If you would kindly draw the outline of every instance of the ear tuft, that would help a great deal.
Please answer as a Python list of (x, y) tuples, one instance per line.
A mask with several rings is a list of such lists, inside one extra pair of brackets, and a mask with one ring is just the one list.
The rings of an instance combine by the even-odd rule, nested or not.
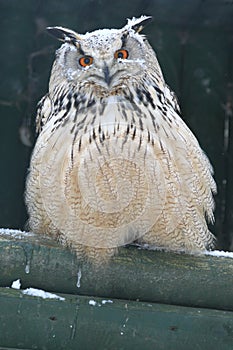
[(143, 28), (153, 20), (154, 19), (150, 16), (140, 16), (142, 17), (138, 18), (133, 17), (132, 19), (128, 19), (128, 22), (126, 26), (127, 29), (132, 29), (137, 33), (141, 32)]
[(46, 28), (49, 34), (53, 36), (59, 40), (65, 42), (76, 42), (79, 40), (81, 40), (80, 36), (75, 32), (69, 29), (57, 26), (53, 27), (48, 27)]

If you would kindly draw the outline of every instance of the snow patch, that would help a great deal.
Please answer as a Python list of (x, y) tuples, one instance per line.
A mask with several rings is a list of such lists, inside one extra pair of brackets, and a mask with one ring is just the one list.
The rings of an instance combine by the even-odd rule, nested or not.
[(11, 288), (16, 289), (20, 290), (19, 289), (21, 288), (21, 284), (20, 279), (16, 279), (18, 280), (13, 281), (11, 287)]
[(113, 303), (113, 301), (111, 300), (102, 300), (101, 303), (98, 302), (92, 299), (90, 300), (89, 301), (89, 305), (94, 306), (101, 306), (101, 304), (104, 305), (108, 303)]
[(145, 65), (145, 60), (143, 59), (127, 59), (127, 60), (119, 58), (118, 61), (119, 62), (124, 64), (135, 63), (139, 64), (143, 69)]
[(89, 40), (93, 43), (100, 41), (104, 44), (104, 41), (108, 42), (108, 39), (112, 37), (111, 36), (118, 33), (119, 31), (119, 29), (112, 29), (102, 28), (104, 29), (99, 29), (95, 30), (92, 32), (86, 32), (82, 37)]
[(97, 304), (98, 303), (94, 300), (89, 300), (89, 305), (96, 306)]
[[(198, 254), (194, 253), (189, 255), (195, 255), (199, 256), (205, 254), (203, 255), (208, 255), (212, 256), (219, 257), (233, 258), (233, 252), (223, 251), (216, 250), (212, 251), (207, 251), (201, 252)], [(138, 247), (136, 248), (140, 250), (146, 249), (144, 250), (161, 251), (165, 251), (166, 253), (166, 250), (162, 248), (158, 248), (158, 247), (147, 244), (141, 244), (133, 243), (130, 245)], [(179, 252), (176, 253), (179, 254)]]
[(76, 73), (77, 72), (72, 69), (73, 68), (68, 68), (70, 69), (67, 69), (66, 73), (69, 80), (75, 79), (74, 78), (74, 77)]
[(207, 251), (206, 250), (205, 255), (209, 255), (217, 257), (224, 257), (233, 258), (233, 252), (221, 251), (216, 250), (212, 251)]
[(25, 295), (33, 296), (35, 297), (39, 297), (45, 299), (55, 299), (63, 301), (66, 299), (64, 298), (52, 293), (44, 291), (44, 290), (32, 288), (28, 288), (24, 290), (21, 292)]
[(21, 239), (27, 237), (31, 237), (35, 236), (35, 234), (31, 232), (22, 231), (17, 229), (1, 228), (0, 229), (0, 236), (10, 236), (14, 238)]
[[(21, 290), (24, 295), (26, 295), (38, 297), (45, 299), (55, 299), (63, 301), (66, 299), (64, 298), (52, 293), (44, 291), (44, 290), (33, 288), (28, 288), (24, 290)], [(18, 280), (13, 281), (11, 287), (11, 288), (15, 289), (20, 290), (21, 286), (21, 282), (20, 279), (16, 279)]]
[(113, 303), (113, 301), (111, 300), (102, 300), (102, 304), (105, 305), (107, 303)]
[(125, 26), (128, 30), (129, 27), (129, 29), (136, 25), (141, 23), (141, 22), (145, 20), (153, 18), (150, 16), (142, 15), (138, 18), (134, 17), (131, 19), (127, 19), (127, 25)]

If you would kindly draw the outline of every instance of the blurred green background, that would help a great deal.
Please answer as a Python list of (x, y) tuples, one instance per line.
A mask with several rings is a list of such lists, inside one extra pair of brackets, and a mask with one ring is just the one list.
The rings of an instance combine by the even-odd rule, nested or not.
[(107, 0), (60, 0), (0, 0), (0, 15), (1, 37), (0, 62), (1, 71), (0, 88), (0, 118), (1, 122), (0, 133), (0, 227), (23, 228), (27, 218), (24, 202), (24, 184), (34, 140), (34, 127), (37, 101), (47, 92), (48, 80), (55, 50), (60, 44), (46, 34), (45, 30), (46, 26), (61, 25), (75, 30), (81, 33), (104, 27), (121, 27), (126, 23), (126, 19), (143, 14), (154, 16), (154, 22), (149, 26), (144, 31), (157, 54), (167, 82), (178, 96), (183, 116), (186, 122), (197, 137), (200, 143), (212, 162), (218, 187), (218, 194), (216, 198), (216, 223), (211, 229), (218, 238), (220, 249), (233, 250), (233, 156), (232, 123), (233, 71), (233, 0), (150, 0), (118, 1), (114, 2)]

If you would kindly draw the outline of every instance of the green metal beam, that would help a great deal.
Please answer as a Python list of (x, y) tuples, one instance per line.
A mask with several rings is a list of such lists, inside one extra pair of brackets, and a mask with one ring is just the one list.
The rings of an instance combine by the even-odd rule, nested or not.
[(232, 350), (233, 338), (233, 313), (231, 312), (173, 306), (113, 299), (111, 303), (99, 298), (92, 298), (84, 296), (77, 296), (63, 295), (65, 301), (45, 299), (23, 295), (21, 291), (9, 289), (0, 289), (0, 302), (1, 306), (0, 319), (0, 345), (7, 348), (26, 349), (61, 350), (86, 349), (99, 349), (103, 350), (116, 349), (122, 350), (139, 349), (148, 350), (173, 349), (185, 350), (189, 349), (222, 350)]
[(198, 256), (143, 250), (133, 247), (119, 249), (119, 254), (112, 259), (107, 266), (94, 267), (86, 262), (79, 262), (74, 254), (53, 242), (36, 235), (23, 237), (19, 239), (14, 238), (10, 240), (3, 237), (0, 241), (0, 287), (11, 286), (13, 281), (20, 278), (23, 288), (32, 287), (43, 289), (52, 292), (134, 300), (195, 307), (201, 307), (233, 311), (233, 259), (202, 255)]

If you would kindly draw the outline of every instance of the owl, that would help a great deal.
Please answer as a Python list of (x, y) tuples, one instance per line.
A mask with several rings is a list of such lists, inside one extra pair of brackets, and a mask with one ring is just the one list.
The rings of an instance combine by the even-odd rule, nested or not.
[(215, 241), (207, 226), (207, 220), (213, 222), (213, 212), (214, 206), (213, 195), (216, 191), (216, 186), (212, 176), (212, 167), (194, 135), (183, 121), (175, 95), (166, 84), (154, 51), (144, 35), (140, 34), (145, 25), (152, 20), (148, 15), (130, 19), (122, 29), (103, 29), (84, 34), (79, 34), (72, 30), (61, 27), (50, 27), (46, 29), (63, 44), (57, 51), (51, 74), (48, 92), (39, 103), (36, 123), (39, 134), (32, 154), (29, 172), (26, 183), (26, 204), (28, 209), (30, 229), (36, 233), (48, 234), (77, 253), (78, 257), (97, 263), (105, 262), (113, 255), (117, 253), (117, 248), (131, 243), (144, 244), (163, 250), (193, 253), (197, 253), (213, 247)]

